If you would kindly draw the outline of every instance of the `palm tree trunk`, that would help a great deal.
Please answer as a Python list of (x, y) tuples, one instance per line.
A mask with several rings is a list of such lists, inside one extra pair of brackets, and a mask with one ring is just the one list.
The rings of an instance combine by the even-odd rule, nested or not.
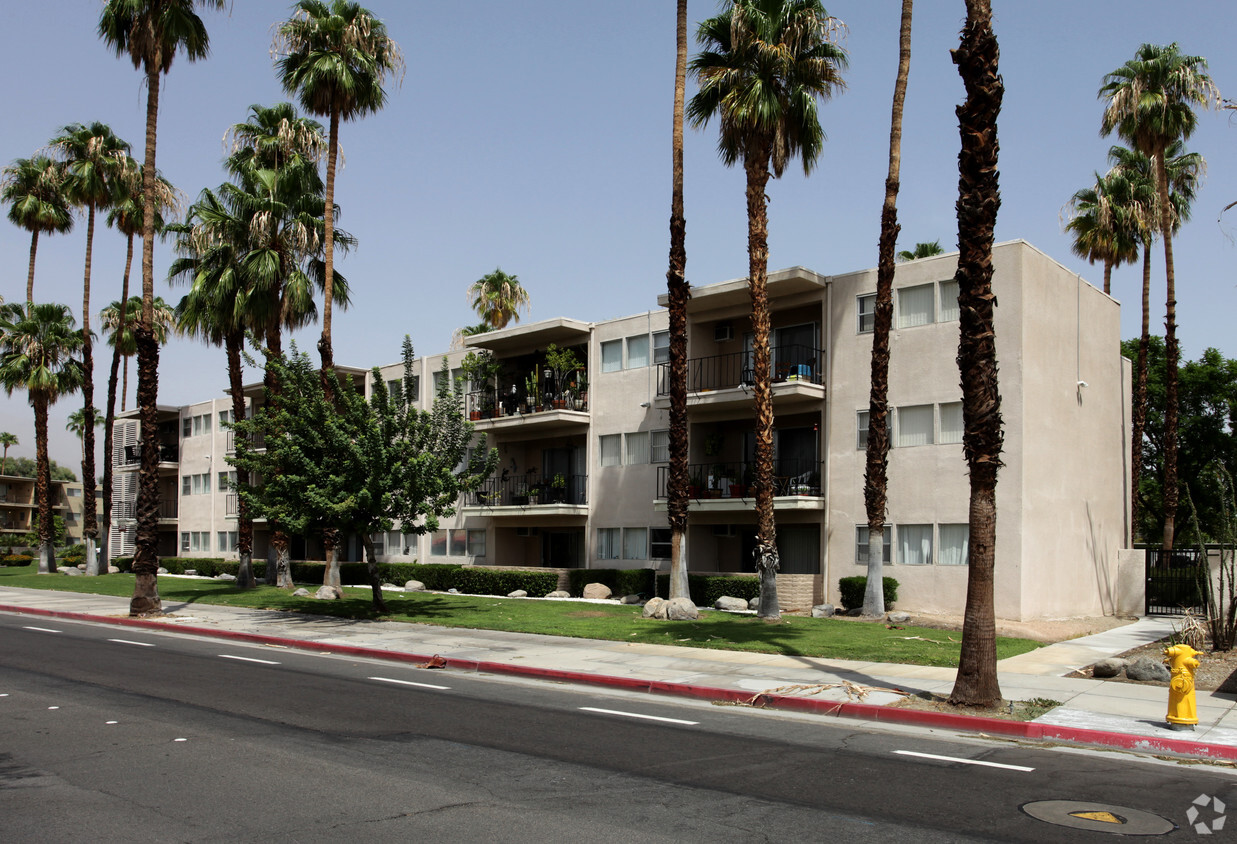
[(341, 581), (338, 557), (338, 549), (339, 531), (334, 528), (324, 528), (322, 536), (326, 564), (324, 570), (323, 585), (341, 588)]
[(762, 618), (780, 618), (776, 578), (779, 565), (773, 505), (773, 412), (771, 390), (770, 318), (767, 287), (767, 211), (765, 193), (769, 177), (769, 149), (748, 149), (744, 158), (749, 235), (749, 290), (752, 311), (755, 427), (755, 490), (757, 525), (756, 567), (760, 580), (760, 605), (756, 615)]
[(895, 269), (895, 249), (900, 227), (897, 221), (897, 198), (899, 189), (902, 122), (911, 51), (912, 0), (903, 0), (900, 30), (899, 62), (892, 107), (888, 171), (881, 217), (871, 372), (869, 417), (864, 494), (868, 524), (868, 555), (867, 578), (862, 613), (867, 616), (879, 616), (885, 613), (883, 586), (883, 529), (887, 505), (887, 457), (889, 448), (888, 385), (892, 315), (892, 285)]
[(1174, 547), (1175, 519), (1179, 501), (1177, 456), (1178, 418), (1179, 414), (1178, 381), (1179, 347), (1176, 331), (1175, 273), (1173, 256), (1169, 190), (1163, 149), (1155, 158), (1157, 182), (1161, 211), (1161, 225), (1166, 268), (1165, 371), (1164, 469), (1163, 494), (1164, 522), (1162, 548), (1167, 551)]
[(1143, 442), (1146, 424), (1148, 370), (1151, 268), (1151, 241), (1146, 240), (1143, 247), (1143, 273), (1141, 330), (1136, 365), (1134, 403), (1132, 414), (1131, 475), (1131, 519), (1133, 535), (1137, 541), (1140, 537), (1140, 483), (1143, 458)]
[[(104, 448), (103, 519), (102, 530), (105, 541), (103, 559), (111, 563), (110, 537), (112, 498), (114, 441), (113, 436), (117, 383), (120, 358), (120, 342), (114, 345), (109, 373), (107, 405), (105, 419)], [(126, 308), (129, 295), (129, 280), (133, 254), (133, 234), (127, 237), (127, 251), (122, 286), (122, 296), (120, 304), (118, 326), (123, 326), (127, 317)]]
[(48, 452), (48, 399), (45, 393), (33, 391), (30, 395), (30, 402), (34, 409), (36, 445), (36, 502), (38, 510), (38, 574), (55, 573), (57, 570), (54, 551), (54, 519), (50, 497), (51, 488), (50, 463)]
[[(255, 588), (256, 584), (252, 563), (253, 522), (245, 499), (237, 494), (237, 507), (238, 527), (237, 548), (239, 561), (236, 585), (240, 588)], [(244, 335), (240, 332), (231, 332), (225, 338), (225, 342), (232, 407), (233, 421), (243, 420), (246, 416), (241, 355)], [(248, 471), (237, 467), (237, 484), (249, 484)]]
[(90, 315), (92, 248), (95, 219), (95, 207), (90, 203), (87, 216), (87, 240), (85, 262), (82, 320), (84, 377), (83, 384), (83, 460), (82, 465), (83, 487), (83, 532), (86, 548), (86, 575), (100, 574), (96, 543), (99, 535), (99, 528), (96, 510), (96, 478), (94, 429), (96, 422), (93, 394), (94, 384), (93, 377), (94, 371), (92, 337), (90, 329)]
[(36, 228), (32, 233), (30, 250), (29, 251), (29, 260), (27, 286), (26, 296), (28, 305), (33, 303), (33, 289), (38, 239), (39, 233)]
[(324, 215), (324, 273), (324, 299), (322, 333), (318, 345), (321, 361), (321, 373), (324, 395), (328, 403), (334, 403), (334, 386), (329, 375), (333, 370), (332, 328), (334, 259), (333, 252), (334, 214), (334, 194), (338, 145), (339, 116), (337, 110), (332, 109), (329, 132)]
[(669, 598), (690, 598), (687, 563), (683, 555), (683, 540), (686, 532), (688, 512), (688, 484), (687, 361), (687, 330), (686, 309), (691, 293), (685, 277), (686, 252), (685, 245), (683, 131), (687, 42), (687, 0), (677, 0), (676, 64), (672, 138), (672, 206), (670, 222), (670, 253), (667, 280), (668, 287), (670, 344), (669, 348), (670, 392), (669, 462), (667, 498), (668, 519), (672, 537)]
[(1106, 295), (1111, 295), (1111, 278), (1113, 263), (1106, 260), (1104, 263), (1103, 280), (1103, 290)]
[[(274, 565), (267, 564), (264, 581), (268, 585), (275, 585), (281, 588), (292, 588), (294, 584), (291, 577), (289, 553), (290, 543), (289, 537), (278, 522), (268, 519), (268, 526), (271, 532), (271, 546), (274, 550), (276, 559)], [(279, 308), (274, 308), (267, 329), (267, 343), (266, 348), (267, 364), (264, 375), (264, 385), (268, 411), (274, 411), (278, 403), (281, 384), (269, 361), (282, 357), (282, 339)]]
[(136, 540), (132, 568), (136, 578), (129, 614), (135, 617), (155, 615), (163, 611), (157, 588), (158, 548), (159, 459), (157, 393), (159, 346), (153, 330), (154, 271), (153, 264), (154, 237), (157, 117), (160, 79), (158, 67), (148, 63), (146, 75), (148, 88), (145, 159), (143, 165), (144, 217), (143, 221), (142, 278), (143, 295), (142, 318), (135, 332), (138, 361), (138, 379), (137, 402), (139, 408), (141, 453), (136, 506)]
[(959, 667), (950, 702), (956, 705), (991, 706), (1001, 699), (996, 664), (994, 603), (994, 570), (996, 535), (996, 485), (1003, 440), (995, 345), (992, 249), (994, 228), (999, 205), (997, 120), (1003, 96), (1003, 84), (998, 72), (999, 47), (991, 26), (990, 0), (966, 0), (967, 18), (959, 48), (952, 53), (968, 94), (965, 103), (957, 109), (961, 142), (959, 160), (958, 239), (960, 252), (956, 278), (959, 284), (960, 338), (958, 357), (963, 394), (964, 448), (970, 476), (968, 586)]

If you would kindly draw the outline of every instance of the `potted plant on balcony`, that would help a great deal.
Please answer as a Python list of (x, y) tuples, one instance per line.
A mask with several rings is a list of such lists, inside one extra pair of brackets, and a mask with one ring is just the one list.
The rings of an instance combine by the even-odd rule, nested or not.
[(563, 503), (566, 498), (567, 479), (563, 473), (557, 473), (550, 482), (550, 498), (552, 503)]
[(488, 349), (480, 352), (470, 351), (461, 362), (461, 374), (469, 381), (471, 392), (479, 398), (470, 411), (470, 419), (489, 418), (493, 415), (496, 404), (494, 380), (500, 371), (501, 366)]
[(588, 388), (587, 377), (587, 372), (583, 369), (579, 369), (575, 380), (569, 387), (572, 397), (572, 403), (576, 411), (583, 411), (587, 409)]
[(689, 482), (688, 493), (690, 498), (695, 499), (700, 499), (703, 486), (703, 480), (701, 475), (699, 469), (692, 471), (689, 477)]
[(750, 464), (742, 464), (742, 468), (738, 474), (737, 479), (732, 481), (730, 488), (730, 497), (735, 498), (745, 498), (749, 488), (750, 488), (752, 475), (751, 472)]
[(553, 372), (555, 386), (558, 392), (553, 399), (554, 407), (561, 410), (567, 406), (567, 393), (565, 387), (582, 365), (572, 348), (559, 348), (556, 344), (550, 343), (547, 348), (545, 355), (546, 366)]
[(540, 401), (539, 382), (538, 372), (535, 367), (525, 379), (525, 387), (524, 412), (540, 412), (542, 409)]
[(709, 487), (706, 493), (706, 498), (716, 499), (722, 497), (722, 483), (724, 479), (724, 467), (720, 464), (714, 464), (710, 470), (709, 479)]

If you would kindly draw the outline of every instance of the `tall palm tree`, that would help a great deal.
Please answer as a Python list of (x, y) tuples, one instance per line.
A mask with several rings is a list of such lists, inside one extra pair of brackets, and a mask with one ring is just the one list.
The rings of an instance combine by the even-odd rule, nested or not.
[[(889, 448), (888, 383), (893, 303), (892, 286), (895, 270), (895, 246), (900, 227), (897, 221), (897, 197), (899, 192), (902, 121), (910, 62), (913, 0), (903, 0), (899, 32), (899, 61), (892, 106), (888, 170), (881, 216), (872, 354), (864, 494), (868, 529), (868, 552), (867, 579), (862, 611), (865, 616), (879, 616), (885, 613), (883, 582), (883, 538), (887, 501), (887, 457)], [(939, 242), (917, 245), (916, 252), (934, 247), (939, 252)]]
[[(121, 412), (125, 410), (128, 376), (128, 359), (137, 353), (136, 332), (140, 323), (142, 303), (141, 297), (134, 295), (126, 301), (117, 300), (112, 302), (99, 313), (100, 326), (106, 337), (107, 345), (125, 360), (121, 390)], [(170, 333), (176, 324), (175, 309), (161, 297), (156, 296), (153, 303), (153, 325), (156, 342), (161, 346), (166, 345)]]
[(766, 189), (770, 176), (780, 177), (793, 157), (801, 158), (805, 174), (810, 174), (825, 139), (817, 115), (817, 98), (825, 99), (844, 86), (840, 73), (846, 64), (846, 52), (830, 40), (835, 24), (818, 0), (737, 0), (730, 8), (700, 24), (696, 39), (705, 48), (690, 65), (701, 86), (688, 107), (688, 117), (697, 129), (716, 116), (719, 120), (719, 154), (727, 166), (741, 162), (745, 170), (748, 219), (749, 287), (752, 309), (756, 459), (757, 565), (761, 580), (760, 617), (779, 618), (776, 584), (778, 561), (773, 506), (773, 415), (770, 370), (770, 319), (767, 288), (768, 259)]
[(950, 700), (954, 705), (989, 706), (1000, 700), (995, 644), (994, 573), (996, 534), (996, 484), (1003, 438), (995, 345), (992, 248), (997, 211), (999, 207), (997, 119), (1003, 98), (1003, 83), (998, 71), (999, 47), (991, 25), (990, 0), (966, 0), (967, 15), (959, 47), (952, 54), (967, 92), (965, 103), (957, 109), (961, 142), (959, 158), (959, 197), (957, 203), (959, 259), (955, 277), (959, 287), (960, 335), (958, 358), (963, 396), (964, 448), (970, 479), (969, 511), (968, 584), (959, 666)]
[(9, 396), (19, 388), (26, 389), (35, 417), (36, 455), (36, 497), (39, 521), (39, 573), (50, 573), (56, 570), (52, 535), (53, 521), (48, 450), (48, 408), (61, 396), (74, 392), (83, 382), (82, 362), (75, 355), (81, 349), (82, 339), (69, 308), (59, 304), (46, 303), (30, 305), (7, 304), (0, 307), (0, 382)]
[(98, 575), (99, 561), (96, 551), (99, 529), (96, 507), (95, 427), (93, 337), (90, 327), (92, 251), (96, 209), (109, 207), (124, 192), (119, 182), (133, 172), (128, 166), (130, 145), (115, 135), (109, 126), (96, 122), (90, 125), (74, 124), (63, 127), (50, 145), (63, 159), (66, 171), (63, 189), (66, 199), (86, 211), (87, 227), (83, 289), (82, 356), (85, 377), (82, 385), (84, 418), (81, 429), (83, 441), (82, 477), (83, 481), (83, 535), (86, 545), (87, 575)]
[(40, 233), (65, 233), (72, 229), (73, 219), (69, 204), (61, 190), (64, 174), (64, 166), (45, 155), (37, 155), (28, 159), (17, 159), (0, 174), (0, 199), (11, 205), (7, 214), (10, 221), (31, 233), (26, 296), (26, 301), (32, 304), (36, 255)]
[[(1141, 499), (1140, 493), (1143, 443), (1148, 402), (1147, 393), (1150, 326), (1151, 247), (1158, 229), (1159, 215), (1155, 168), (1150, 159), (1141, 152), (1114, 144), (1109, 151), (1110, 170), (1104, 177), (1107, 188), (1104, 205), (1110, 208), (1109, 215), (1123, 220), (1133, 228), (1133, 237), (1142, 247), (1142, 295), (1141, 328), (1135, 372), (1135, 385), (1132, 416), (1131, 473), (1131, 523), (1137, 531), (1140, 521)], [(1188, 218), (1206, 165), (1200, 154), (1185, 152), (1182, 141), (1176, 141), (1165, 149), (1166, 168), (1170, 189), (1170, 203), (1174, 234)]]
[(1073, 236), (1072, 252), (1092, 264), (1102, 262), (1104, 269), (1103, 291), (1110, 296), (1112, 270), (1124, 263), (1130, 263), (1137, 259), (1140, 242), (1136, 225), (1131, 217), (1132, 209), (1125, 203), (1113, 201), (1114, 184), (1111, 176), (1096, 173), (1094, 185), (1076, 191), (1067, 205), (1071, 217), (1063, 228)]
[(3, 448), (3, 456), (0, 460), (0, 476), (5, 475), (7, 470), (7, 453), (10, 447), (19, 444), (18, 437), (10, 432), (0, 432), (0, 444)]
[(481, 319), (482, 324), (494, 331), (504, 328), (511, 322), (518, 322), (520, 318), (520, 309), (529, 306), (530, 296), (520, 283), (517, 276), (505, 273), (500, 267), (477, 280), (468, 288), (467, 297), (470, 305)]
[[(67, 420), (65, 428), (68, 431), (77, 435), (82, 442), (84, 451), (85, 447), (85, 435), (89, 422), (85, 408), (78, 408), (71, 413)], [(94, 414), (91, 414), (95, 427), (101, 426), (104, 422), (96, 407)]]
[(902, 250), (897, 253), (896, 260), (899, 262), (911, 261), (943, 254), (944, 251), (939, 240), (928, 242), (917, 242), (913, 250)]
[(1106, 76), (1098, 97), (1107, 100), (1101, 127), (1104, 135), (1114, 132), (1154, 162), (1159, 203), (1159, 231), (1164, 247), (1166, 284), (1165, 348), (1166, 352), (1166, 381), (1163, 506), (1164, 510), (1163, 549), (1173, 549), (1176, 512), (1179, 500), (1177, 466), (1179, 345), (1176, 332), (1175, 274), (1172, 245), (1172, 220), (1169, 182), (1165, 160), (1167, 146), (1175, 140), (1187, 141), (1197, 125), (1196, 108), (1210, 108), (1218, 99), (1218, 92), (1207, 71), (1207, 61), (1199, 56), (1183, 55), (1175, 43), (1166, 46), (1142, 44), (1133, 59)]
[(691, 599), (686, 561), (683, 554), (683, 538), (686, 533), (689, 501), (687, 393), (687, 306), (690, 299), (690, 287), (685, 276), (686, 261), (684, 199), (683, 129), (687, 51), (687, 0), (676, 0), (676, 57), (672, 136), (672, 191), (669, 266), (667, 277), (669, 324), (670, 420), (668, 439), (669, 463), (667, 494), (668, 523), (671, 530), (671, 559), (668, 597)]
[(389, 37), (384, 23), (358, 4), (347, 0), (300, 0), (295, 4), (293, 16), (278, 27), (274, 48), (280, 56), (276, 65), (285, 92), (299, 96), (302, 107), (308, 112), (329, 118), (325, 197), (325, 287), (321, 338), (319, 342), (324, 389), (330, 390), (330, 373), (333, 369), (332, 318), (334, 271), (334, 200), (339, 123), (379, 111), (385, 105), (386, 93), (382, 85), (389, 75), (401, 74), (405, 63), (397, 43)]

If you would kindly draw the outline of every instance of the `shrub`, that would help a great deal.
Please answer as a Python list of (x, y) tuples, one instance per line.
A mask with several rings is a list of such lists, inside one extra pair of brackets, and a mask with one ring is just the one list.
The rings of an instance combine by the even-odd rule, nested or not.
[(30, 555), (9, 553), (0, 560), (5, 566), (22, 566), (30, 564), (34, 558)]
[[(221, 565), (225, 567), (229, 564), (221, 558), (193, 558), (161, 557), (158, 564), (172, 574), (184, 574), (186, 569), (196, 570), (199, 575), (208, 576), (223, 572), (226, 568), (219, 568)], [(237, 566), (237, 562), (231, 562), (233, 575)]]
[[(867, 576), (851, 576), (839, 579), (839, 590), (841, 603), (846, 609), (862, 608), (867, 582)], [(883, 577), (884, 602), (887, 609), (892, 608), (897, 598), (898, 581), (891, 577)]]
[(641, 594), (652, 597), (655, 593), (656, 587), (654, 570), (648, 569), (573, 569), (568, 572), (569, 590), (573, 596), (582, 596), (584, 587), (591, 583), (601, 583), (610, 588), (613, 595), (620, 596), (631, 594)]
[[(727, 596), (749, 600), (759, 596), (759, 579), (754, 575), (688, 575), (689, 594), (693, 602), (699, 606), (712, 606), (719, 597)], [(656, 594), (666, 598), (669, 593), (669, 574), (659, 574)]]

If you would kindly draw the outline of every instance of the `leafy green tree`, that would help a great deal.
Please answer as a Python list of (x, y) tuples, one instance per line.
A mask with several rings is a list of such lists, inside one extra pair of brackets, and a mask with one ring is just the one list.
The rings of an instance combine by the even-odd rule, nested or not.
[(7, 454), (10, 447), (19, 444), (18, 437), (10, 432), (0, 432), (0, 446), (3, 446), (3, 456), (0, 460), (0, 476), (7, 474), (7, 462), (8, 464)]
[(209, 50), (209, 35), (195, 11), (196, 7), (223, 9), (226, 0), (106, 0), (97, 32), (118, 57), (128, 56), (136, 69), (144, 70), (147, 93), (145, 147), (142, 172), (143, 226), (142, 276), (143, 280), (141, 320), (135, 332), (138, 359), (141, 459), (138, 477), (135, 550), (132, 567), (136, 579), (129, 615), (138, 617), (158, 614), (163, 610), (157, 589), (159, 496), (157, 387), (159, 347), (154, 331), (154, 242), (158, 191), (156, 161), (158, 109), (161, 75), (169, 72), (176, 55), (183, 51), (190, 62), (207, 57)]
[(917, 242), (913, 250), (902, 250), (897, 253), (896, 260), (900, 262), (906, 262), (939, 255), (943, 254), (944, 250), (941, 245), (939, 239), (931, 242)]
[(322, 333), (319, 345), (324, 379), (334, 366), (331, 335), (334, 274), (334, 197), (340, 120), (350, 121), (378, 111), (386, 104), (386, 93), (382, 85), (387, 77), (402, 72), (404, 61), (397, 43), (388, 36), (385, 24), (364, 7), (347, 0), (298, 0), (292, 18), (278, 26), (273, 49), (279, 56), (277, 68), (284, 91), (298, 96), (302, 106), (307, 112), (329, 118), (325, 196), (325, 283)]
[(1177, 374), (1179, 347), (1176, 332), (1175, 270), (1172, 244), (1173, 222), (1165, 150), (1172, 142), (1188, 140), (1197, 125), (1196, 108), (1209, 108), (1218, 100), (1218, 92), (1207, 71), (1207, 61), (1199, 56), (1183, 55), (1175, 43), (1165, 46), (1142, 44), (1132, 59), (1105, 77), (1098, 97), (1107, 101), (1101, 127), (1105, 135), (1115, 132), (1154, 162), (1159, 214), (1159, 233), (1164, 244), (1166, 291), (1165, 341), (1167, 373), (1165, 423), (1163, 548), (1172, 550), (1179, 493), (1177, 452), (1179, 413)]
[[(8, 460), (7, 470), (10, 475), (17, 477), (38, 478), (38, 464), (36, 460), (28, 457), (15, 457)], [(71, 468), (59, 465), (56, 461), (49, 459), (50, 479), (60, 481), (77, 482), (77, 476)]]
[(40, 233), (65, 233), (72, 229), (73, 219), (69, 204), (61, 189), (65, 170), (60, 163), (44, 155), (37, 155), (28, 159), (18, 159), (0, 173), (0, 199), (9, 204), (8, 219), (31, 234), (26, 297), (27, 303), (33, 303), (33, 288), (38, 241)]
[(82, 363), (76, 356), (81, 348), (82, 339), (69, 308), (61, 304), (46, 303), (33, 305), (6, 304), (0, 307), (0, 382), (9, 396), (17, 389), (25, 389), (35, 416), (36, 460), (35, 490), (40, 523), (45, 526), (39, 538), (39, 573), (50, 573), (56, 570), (51, 533), (52, 515), (50, 463), (48, 453), (48, 409), (59, 397), (76, 392), (83, 380)]
[[(64, 547), (67, 536), (67, 527), (62, 517), (54, 514), (52, 518), (53, 528), (51, 534), (51, 540), (54, 547)], [(37, 548), (41, 546), (40, 531), (40, 520), (37, 513), (32, 516), (31, 529), (22, 539), (22, 544), (28, 547)]]
[(810, 174), (825, 139), (817, 115), (817, 102), (843, 87), (841, 71), (846, 65), (846, 52), (831, 40), (836, 23), (817, 0), (737, 0), (726, 11), (701, 23), (696, 38), (703, 48), (690, 65), (701, 87), (688, 106), (688, 118), (697, 129), (716, 116), (720, 125), (718, 153), (728, 167), (741, 162), (745, 170), (748, 219), (749, 284), (752, 311), (755, 424), (755, 491), (757, 519), (757, 564), (761, 585), (759, 617), (780, 618), (776, 585), (778, 562), (773, 505), (773, 413), (771, 388), (770, 317), (767, 288), (768, 238), (767, 187), (770, 177), (780, 177), (793, 157), (801, 158), (805, 174)]

